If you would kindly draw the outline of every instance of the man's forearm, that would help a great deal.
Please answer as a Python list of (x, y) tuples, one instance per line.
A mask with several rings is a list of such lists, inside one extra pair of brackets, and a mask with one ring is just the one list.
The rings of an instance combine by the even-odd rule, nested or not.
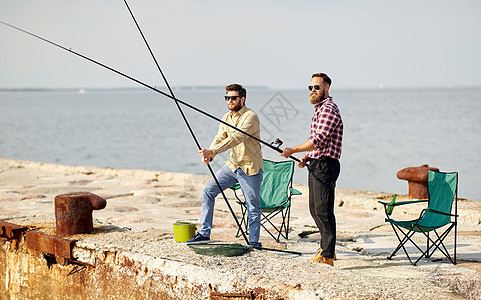
[(313, 143), (309, 140), (306, 141), (306, 142), (300, 145), (290, 148), (284, 148), (280, 156), (287, 158), (291, 156), (292, 154), (300, 152), (310, 151), (315, 149), (315, 147)]
[(293, 153), (304, 152), (314, 150), (315, 148), (314, 144), (309, 140), (307, 140), (307, 141), (300, 145), (293, 147), (292, 146)]

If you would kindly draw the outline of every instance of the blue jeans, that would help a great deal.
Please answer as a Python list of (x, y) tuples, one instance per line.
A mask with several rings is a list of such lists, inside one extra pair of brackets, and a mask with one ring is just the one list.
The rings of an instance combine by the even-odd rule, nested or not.
[[(259, 239), (261, 215), (260, 202), (260, 192), (263, 175), (262, 169), (256, 175), (248, 176), (239, 168), (233, 173), (225, 164), (215, 174), (223, 191), (237, 182), (240, 184), (247, 206), (249, 229), (249, 243), (253, 246), (260, 246)], [(210, 237), (212, 226), (214, 209), (215, 197), (221, 192), (213, 178), (203, 187), (202, 194), (201, 219), (200, 218), (201, 227), (198, 233), (206, 237)]]

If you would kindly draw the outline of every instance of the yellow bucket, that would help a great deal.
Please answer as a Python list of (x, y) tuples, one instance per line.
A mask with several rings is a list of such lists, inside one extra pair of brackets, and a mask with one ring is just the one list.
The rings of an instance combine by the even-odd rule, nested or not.
[(194, 224), (187, 222), (177, 221), (177, 222), (173, 224), (174, 234), (174, 240), (177, 242), (185, 242), (189, 240), (194, 237), (197, 228)]

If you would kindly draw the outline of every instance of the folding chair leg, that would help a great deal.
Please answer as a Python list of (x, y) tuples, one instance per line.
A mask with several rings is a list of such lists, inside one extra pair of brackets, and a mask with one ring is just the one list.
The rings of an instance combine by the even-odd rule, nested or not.
[[(287, 231), (285, 223), (285, 212), (282, 210), (276, 210), (269, 213), (267, 213), (261, 212), (261, 225), (268, 234), (277, 242), (279, 242), (281, 236), (287, 239), (287, 236), (284, 235), (283, 231)], [(283, 218), (283, 222), (279, 228), (270, 220), (279, 214), (281, 214), (282, 220)], [(273, 228), (269, 230), (267, 227), (266, 227), (265, 223), (267, 223)], [(270, 231), (275, 230), (274, 234)]]
[[(247, 210), (242, 204), (241, 206), (241, 211), (242, 215), (240, 225), (236, 234), (236, 237), (240, 237), (242, 233), (242, 230), (247, 236), (248, 232), (248, 221), (246, 217), (247, 211)], [(244, 224), (244, 230), (241, 229)]]
[(285, 223), (285, 219), (286, 213), (283, 211), (281, 211), (281, 216), (283, 221), (278, 231), (278, 232), (277, 236), (276, 241), (279, 242), (281, 236), (287, 239), (287, 238), (284, 233), (285, 231), (287, 234), (287, 231)]
[[(423, 257), (430, 258), (437, 248), (438, 249), (452, 262), (449, 253), (442, 242), (444, 239), (443, 235), (439, 236), (436, 231), (434, 231), (436, 235), (439, 238), (435, 241), (434, 241), (429, 237), (429, 233), (422, 232), (424, 233), (428, 240), (427, 243), (428, 246), (430, 241), (431, 242), (431, 246), (427, 247), (425, 251), (422, 254), (415, 262), (413, 265), (416, 265)], [(432, 248), (434, 248), (435, 249), (430, 252), (432, 253), (429, 253)], [(444, 252), (443, 249), (438, 247), (441, 246), (444, 248)]]
[[(290, 206), (283, 210), (281, 211), (282, 223), (278, 231), (278, 236), (277, 241), (278, 243), (281, 236), (287, 240), (288, 238), (289, 227), (290, 211)], [(286, 224), (286, 220), (287, 218), (287, 222)]]
[[(437, 250), (439, 250), (451, 263), (456, 264), (455, 259), (452, 258), (449, 252), (445, 246), (443, 242), (450, 232), (455, 225), (453, 224), (446, 230), (445, 230), (441, 236), (435, 231), (434, 231), (438, 240), (434, 241), (431, 238), (430, 240), (432, 244), (430, 248), (429, 247), (427, 251), (433, 249), (430, 255), (430, 256)], [(456, 245), (454, 245), (454, 252), (456, 249)]]
[(427, 249), (425, 257), (427, 258), (431, 257), (432, 253), (430, 255), (429, 251), (430, 247), (429, 240), (430, 242), (429, 233), (428, 231), (427, 235), (427, 239), (426, 246)]
[(276, 242), (279, 242), (279, 236), (277, 236), (277, 239), (271, 232), (271, 231), (263, 224), (268, 223), (274, 228), (274, 230), (278, 231), (278, 230), (268, 217), (267, 217), (263, 214), (262, 213), (262, 218), (261, 225), (274, 240), (276, 240)]
[[(455, 230), (454, 237), (454, 264), (458, 263), (457, 262), (456, 259), (456, 255), (457, 239), (457, 217), (456, 217), (454, 225)], [(457, 210), (456, 211), (457, 213)]]
[[(391, 223), (391, 225), (400, 243), (397, 247), (387, 259), (391, 260), (393, 256), (402, 248), (406, 256), (412, 265), (416, 265), (419, 260), (418, 258), (414, 263), (409, 255), (407, 250), (404, 245), (409, 241), (422, 253), (421, 258), (426, 255), (428, 249), (425, 251), (420, 248), (411, 238), (415, 233), (412, 229), (410, 230), (406, 233), (398, 226)], [(401, 239), (398, 233), (398, 231), (402, 233), (405, 236)]]
[(290, 205), (287, 209), (286, 215), (284, 216), (283, 217), (283, 224), (285, 224), (286, 216), (287, 218), (287, 226), (285, 228), (285, 239), (288, 240), (289, 225), (290, 217), (290, 207), (291, 209)]
[(429, 258), (433, 255), (436, 250), (439, 250), (451, 263), (455, 264), (455, 262), (448, 251), (443, 242), (448, 235), (451, 231), (455, 224), (452, 224), (449, 228), (444, 231), (440, 236), (435, 229), (434, 232), (437, 238), (435, 242), (429, 235), (429, 232), (425, 232), (421, 230), (420, 232), (424, 234), (427, 239), (427, 246), (425, 251), (422, 251), (412, 240), (412, 242), (422, 253), (420, 257), (413, 263), (411, 264), (416, 265), (420, 260), (420, 259), (424, 257)]
[[(411, 236), (415, 233), (413, 232), (408, 232), (407, 234), (405, 233), (398, 227), (397, 231), (396, 228), (392, 223), (390, 223), (392, 227), (394, 232), (400, 243), (399, 244), (396, 248), (391, 254), (391, 255), (386, 258), (389, 260), (391, 260), (394, 255), (402, 248), (411, 263), (412, 263), (411, 259), (407, 251), (404, 246), (404, 244), (411, 238), (407, 235), (411, 233)], [(398, 233), (398, 229), (404, 236), (404, 237), (402, 240)]]
[(399, 239), (400, 243), (398, 246), (388, 258), (388, 259), (392, 259), (392, 255), (393, 257), (397, 252), (398, 251), (402, 248), (406, 256), (410, 262), (412, 264), (413, 264), (411, 258), (408, 253), (407, 250), (404, 245), (409, 241), (413, 234), (412, 233), (410, 237), (406, 236), (405, 237), (403, 240)]

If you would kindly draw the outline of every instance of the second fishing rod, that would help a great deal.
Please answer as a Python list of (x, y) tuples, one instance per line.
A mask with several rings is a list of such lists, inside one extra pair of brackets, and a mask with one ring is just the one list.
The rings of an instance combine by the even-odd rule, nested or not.
[[(175, 98), (174, 93), (169, 84), (155, 56), (136, 19), (129, 5), (128, 4), (127, 0), (123, 0), (139, 32), (152, 58), (156, 65), (158, 70), (162, 77), (171, 95)], [(217, 178), (209, 163), (207, 166), (225, 201), (245, 241), (248, 245), (250, 244), (245, 233), (234, 212)], [(196, 144), (198, 149), (201, 150), (201, 147), (184, 113), (177, 100), (175, 100), (176, 105), (190, 133)], [(283, 252), (293, 254), (301, 255), (300, 252), (286, 250), (282, 250), (270, 248), (260, 247), (253, 247), (260, 250), (266, 250), (270, 251)], [(283, 143), (278, 139), (273, 143), (277, 143), (279, 146)]]
[[(174, 93), (156, 58), (151, 49), (131, 9), (126, 0), (123, 0), (144, 42), (152, 58), (156, 65), (158, 70), (164, 81), (172, 97), (176, 98), (175, 97)], [(210, 164), (206, 164), (209, 171), (225, 201), (227, 206), (237, 225), (246, 243), (249, 244), (249, 240), (248, 239), (231, 206)], [(201, 150), (202, 148), (193, 130), (177, 100), (175, 100), (175, 104), (185, 123), (198, 149)]]

